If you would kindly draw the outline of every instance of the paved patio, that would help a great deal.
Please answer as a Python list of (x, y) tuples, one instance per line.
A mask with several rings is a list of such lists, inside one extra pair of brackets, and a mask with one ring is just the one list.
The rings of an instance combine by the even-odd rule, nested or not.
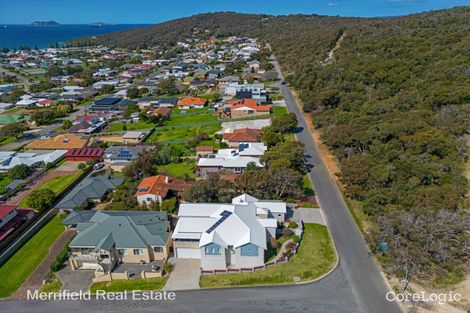
[(153, 261), (153, 262), (146, 264), (136, 264), (124, 263), (116, 265), (113, 271), (114, 272), (122, 273), (127, 270), (129, 277), (130, 278), (141, 278), (141, 272), (143, 271), (148, 272), (152, 272), (156, 269), (157, 271), (161, 271), (163, 267), (163, 262), (161, 261)]
[(69, 290), (72, 292), (86, 291), (90, 286), (94, 277), (94, 270), (77, 270), (73, 271), (67, 261), (64, 268), (56, 273), (63, 285), (62, 290)]
[(199, 289), (200, 267), (200, 259), (177, 259), (173, 270), (163, 290), (180, 290)]

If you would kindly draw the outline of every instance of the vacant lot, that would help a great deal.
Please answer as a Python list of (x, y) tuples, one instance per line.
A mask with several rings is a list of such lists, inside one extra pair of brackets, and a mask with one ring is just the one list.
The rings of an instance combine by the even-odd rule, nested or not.
[(150, 129), (154, 127), (154, 124), (145, 122), (137, 122), (128, 124), (124, 124), (117, 122), (116, 123), (112, 123), (106, 130), (106, 132), (115, 132), (124, 131), (124, 126), (126, 126), (126, 130), (139, 130)]
[(64, 228), (61, 224), (61, 220), (59, 216), (56, 216), (50, 221), (40, 230), (0, 268), (0, 298), (6, 298), (13, 294), (31, 274), (48, 254), (49, 252), (49, 248), (57, 239), (64, 232)]
[(239, 286), (246, 285), (262, 285), (273, 284), (294, 283), (294, 277), (299, 277), (302, 281), (311, 280), (317, 278), (331, 270), (336, 261), (336, 255), (326, 227), (318, 224), (305, 224), (305, 230), (298, 254), (286, 263), (274, 266), (267, 269), (252, 273), (243, 273), (215, 275), (202, 275), (200, 279), (200, 287), (212, 287)]
[(194, 171), (196, 167), (196, 163), (194, 162), (186, 163), (188, 162), (185, 162), (181, 163), (172, 163), (160, 166), (159, 165), (157, 170), (159, 174), (162, 174), (181, 179), (194, 179), (195, 177)]
[[(57, 195), (63, 191), (75, 181), (82, 173), (82, 170), (77, 172), (69, 175), (58, 176), (50, 179), (40, 185), (35, 189), (49, 189), (53, 191)], [(27, 201), (29, 196), (25, 196), (20, 202), (18, 206), (21, 208), (28, 208)]]
[(188, 113), (184, 114), (172, 115), (168, 121), (166, 121), (165, 126), (171, 126), (188, 125), (188, 126), (192, 124), (204, 123), (213, 121), (216, 122), (217, 118), (214, 114), (208, 113), (193, 114), (188, 112)]
[(200, 134), (204, 133), (205, 134), (212, 135), (216, 132), (221, 129), (220, 123), (203, 126), (181, 127), (163, 127), (156, 130), (147, 140), (149, 142), (165, 142), (182, 141), (189, 140), (195, 137), (198, 133)]

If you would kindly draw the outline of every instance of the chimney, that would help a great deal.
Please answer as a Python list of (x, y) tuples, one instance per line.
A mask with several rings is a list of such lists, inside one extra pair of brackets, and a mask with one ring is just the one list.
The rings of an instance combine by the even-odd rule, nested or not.
[(165, 176), (165, 183), (167, 183), (167, 185), (170, 181), (169, 177), (167, 176)]

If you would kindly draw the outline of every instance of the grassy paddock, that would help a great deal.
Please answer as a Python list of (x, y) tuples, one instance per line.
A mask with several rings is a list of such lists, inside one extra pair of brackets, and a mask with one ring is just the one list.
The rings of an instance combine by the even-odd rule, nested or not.
[(61, 220), (59, 216), (56, 216), (41, 229), (0, 268), (0, 298), (5, 298), (11, 296), (33, 272), (46, 256), (48, 255), (50, 246), (55, 242), (64, 231), (64, 227), (61, 224)]
[[(75, 181), (82, 173), (80, 170), (79, 172), (70, 175), (60, 176), (55, 177), (47, 181), (43, 184), (36, 189), (49, 189), (53, 191), (57, 196), (59, 194), (63, 191)], [(29, 196), (25, 196), (21, 201), (18, 206), (21, 208), (28, 208), (28, 204), (27, 203)]]
[(161, 289), (165, 284), (167, 280), (167, 277), (158, 277), (160, 278), (141, 279), (119, 280), (115, 280), (110, 282), (106, 282), (94, 283), (90, 288), (90, 292), (94, 293), (98, 290), (103, 290), (107, 292), (119, 292), (137, 290), (151, 290), (156, 291)]
[(298, 277), (303, 281), (311, 280), (319, 277), (331, 270), (336, 262), (336, 255), (327, 229), (325, 226), (317, 224), (305, 224), (305, 230), (298, 254), (286, 263), (273, 266), (266, 269), (251, 273), (241, 273), (214, 275), (202, 275), (200, 279), (200, 286), (204, 288), (215, 287), (258, 285), (268, 285), (290, 283), (294, 283), (294, 277)]
[(185, 162), (181, 163), (172, 163), (160, 166), (158, 166), (157, 171), (158, 173), (165, 174), (172, 177), (182, 179), (187, 178), (192, 179), (196, 178), (194, 172), (196, 167), (196, 163), (194, 162), (193, 162), (189, 164)]

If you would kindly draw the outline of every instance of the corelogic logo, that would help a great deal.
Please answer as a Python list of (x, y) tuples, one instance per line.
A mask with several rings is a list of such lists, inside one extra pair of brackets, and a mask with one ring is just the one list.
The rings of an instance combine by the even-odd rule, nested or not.
[(386, 293), (386, 297), (387, 301), (394, 302), (392, 301), (405, 302), (409, 302), (434, 303), (443, 304), (451, 302), (458, 302), (462, 300), (462, 295), (459, 293), (455, 293), (451, 291), (447, 293), (427, 293), (423, 291), (416, 293), (396, 293), (392, 291)]

